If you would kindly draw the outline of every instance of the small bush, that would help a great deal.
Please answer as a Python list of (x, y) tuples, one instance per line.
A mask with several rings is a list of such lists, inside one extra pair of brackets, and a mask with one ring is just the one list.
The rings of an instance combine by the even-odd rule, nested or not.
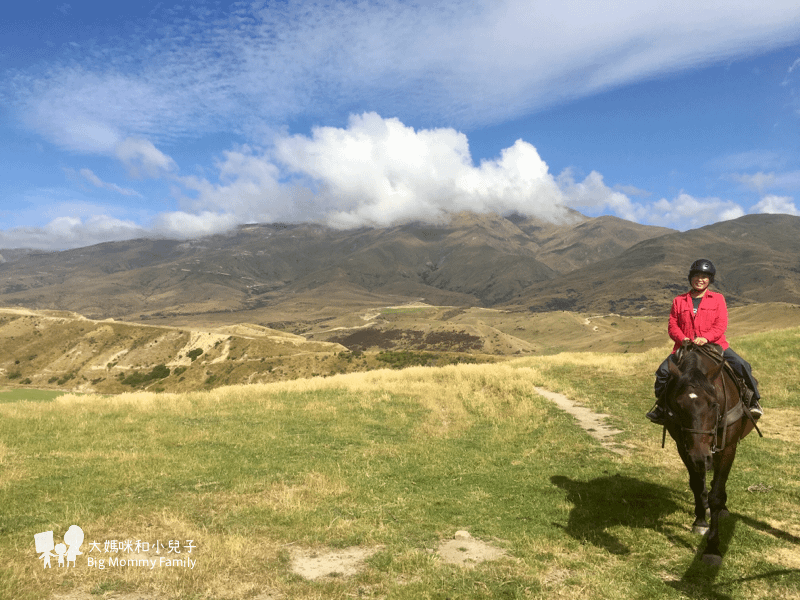
[(163, 364), (155, 366), (149, 373), (136, 372), (122, 379), (121, 383), (125, 385), (129, 385), (134, 387), (141, 386), (156, 380), (163, 379), (169, 376), (171, 372), (169, 368)]

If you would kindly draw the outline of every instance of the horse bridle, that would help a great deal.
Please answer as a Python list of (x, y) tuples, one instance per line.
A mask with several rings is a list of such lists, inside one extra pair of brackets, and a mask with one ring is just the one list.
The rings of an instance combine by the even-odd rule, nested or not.
[[(719, 392), (717, 392), (717, 402), (715, 408), (716, 412), (715, 425), (714, 429), (710, 430), (704, 430), (680, 427), (682, 432), (697, 435), (712, 435), (713, 439), (711, 449), (712, 454), (716, 453), (724, 449), (726, 445), (727, 439), (728, 419), (724, 418), (727, 414), (727, 409), (724, 414), (720, 409)], [(724, 373), (721, 370), (720, 375), (722, 378), (722, 396), (723, 400), (722, 404), (725, 404), (727, 397)], [(719, 431), (721, 428), (723, 432), (721, 446), (717, 445)]]

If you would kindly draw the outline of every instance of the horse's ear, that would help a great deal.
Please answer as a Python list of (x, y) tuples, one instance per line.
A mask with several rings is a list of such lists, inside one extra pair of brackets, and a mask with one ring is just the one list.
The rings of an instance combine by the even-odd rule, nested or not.
[(709, 381), (714, 381), (719, 375), (724, 367), (724, 363), (719, 363), (713, 367), (709, 370), (706, 376)]

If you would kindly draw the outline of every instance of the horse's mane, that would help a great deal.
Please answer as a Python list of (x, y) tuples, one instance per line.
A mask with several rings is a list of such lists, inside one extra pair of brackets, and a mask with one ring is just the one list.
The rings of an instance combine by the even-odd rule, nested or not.
[(712, 395), (716, 393), (713, 383), (707, 378), (706, 373), (703, 368), (703, 363), (699, 352), (693, 351), (687, 351), (682, 353), (678, 362), (678, 367), (681, 373), (675, 385), (675, 390), (676, 394), (688, 387), (698, 388)]

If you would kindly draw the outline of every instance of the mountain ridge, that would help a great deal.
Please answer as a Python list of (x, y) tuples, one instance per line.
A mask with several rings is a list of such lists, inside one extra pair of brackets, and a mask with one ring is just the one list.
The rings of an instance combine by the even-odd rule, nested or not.
[(531, 311), (566, 310), (605, 313), (662, 315), (674, 294), (684, 290), (687, 266), (701, 255), (714, 261), (719, 271), (716, 286), (735, 305), (769, 300), (800, 304), (800, 218), (787, 215), (751, 215), (684, 232), (633, 223), (612, 216), (587, 217), (574, 212), (569, 222), (550, 223), (517, 215), (476, 214), (464, 212), (441, 224), (412, 223), (379, 229), (365, 228), (341, 231), (314, 224), (248, 224), (229, 233), (189, 240), (146, 239), (112, 242), (58, 252), (0, 252), (7, 260), (0, 265), (0, 305), (43, 310), (69, 310), (95, 319), (154, 320), (166, 323), (173, 319), (235, 322), (236, 318), (260, 324), (287, 319), (320, 319), (358, 308), (423, 300), (431, 304), (484, 307), (522, 306)]

